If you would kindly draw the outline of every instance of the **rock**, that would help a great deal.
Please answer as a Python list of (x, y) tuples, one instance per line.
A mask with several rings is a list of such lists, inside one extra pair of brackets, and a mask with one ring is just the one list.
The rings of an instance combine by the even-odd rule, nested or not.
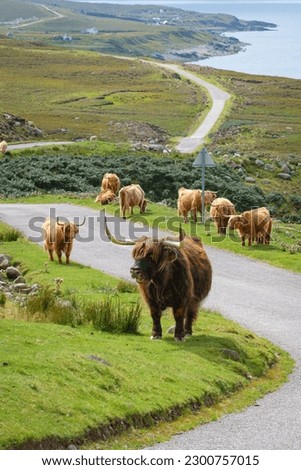
[(13, 284), (15, 285), (13, 287), (15, 291), (20, 293), (29, 294), (31, 290), (31, 287), (24, 283)]
[(14, 281), (15, 284), (25, 283), (26, 282), (23, 276), (21, 275), (17, 277)]
[(262, 160), (258, 159), (255, 161), (255, 164), (259, 167), (264, 167), (265, 165), (265, 164)]
[(279, 173), (278, 172), (277, 177), (284, 180), (291, 180), (292, 178), (293, 177), (289, 174), (285, 173)]
[(39, 290), (40, 286), (37, 284), (33, 284), (31, 287), (31, 292), (29, 293), (33, 294), (35, 293)]
[(257, 180), (253, 177), (249, 176), (245, 178), (245, 181), (249, 183), (255, 183), (256, 181)]
[(21, 276), (21, 272), (16, 268), (12, 266), (8, 266), (6, 270), (7, 278), (10, 280), (14, 280)]
[(286, 174), (290, 174), (291, 170), (291, 169), (285, 162), (281, 167), (282, 172)]
[(264, 170), (269, 171), (274, 171), (275, 168), (274, 165), (270, 164), (266, 164), (265, 163)]
[(0, 269), (5, 269), (9, 266), (10, 266), (11, 261), (11, 257), (7, 255), (1, 254), (0, 255)]

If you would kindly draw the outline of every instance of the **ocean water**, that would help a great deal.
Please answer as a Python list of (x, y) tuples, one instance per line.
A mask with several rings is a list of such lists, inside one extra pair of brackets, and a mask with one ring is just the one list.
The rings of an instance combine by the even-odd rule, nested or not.
[(238, 71), (253, 74), (287, 77), (301, 79), (301, 46), (300, 36), (301, 14), (301, 0), (293, 2), (256, 0), (250, 1), (229, 1), (225, 0), (191, 1), (154, 0), (114, 1), (88, 0), (98, 3), (137, 4), (148, 4), (163, 5), (206, 13), (227, 13), (235, 16), (240, 19), (265, 21), (277, 24), (276, 30), (260, 32), (232, 32), (228, 35), (233, 36), (245, 43), (249, 44), (244, 50), (237, 54), (210, 58), (199, 62), (200, 65), (211, 66), (218, 69)]

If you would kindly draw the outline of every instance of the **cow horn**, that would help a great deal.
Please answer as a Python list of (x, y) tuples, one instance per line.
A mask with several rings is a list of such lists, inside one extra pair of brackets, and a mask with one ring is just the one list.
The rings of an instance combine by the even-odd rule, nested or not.
[(135, 245), (135, 241), (129, 239), (121, 240), (116, 239), (111, 233), (108, 228), (107, 223), (106, 217), (105, 215), (104, 220), (105, 232), (110, 241), (115, 244), (120, 245)]
[(179, 232), (179, 237), (177, 240), (173, 239), (167, 237), (167, 238), (163, 240), (163, 244), (166, 246), (169, 246), (177, 248), (182, 248), (183, 246), (183, 242), (185, 235), (185, 233), (180, 223)]
[(59, 222), (59, 217), (57, 217), (56, 221), (58, 225), (63, 226), (66, 224), (64, 223)]
[(83, 222), (80, 224), (74, 224), (79, 227), (80, 226), (84, 225), (86, 218), (86, 216), (84, 216)]

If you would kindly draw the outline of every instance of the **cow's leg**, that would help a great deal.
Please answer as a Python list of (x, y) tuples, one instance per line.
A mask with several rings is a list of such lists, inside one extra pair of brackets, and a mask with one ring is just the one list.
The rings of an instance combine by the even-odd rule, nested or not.
[(191, 213), (193, 221), (196, 223), (197, 221), (197, 210), (198, 209), (195, 208), (191, 209)]
[(195, 305), (190, 305), (187, 309), (186, 313), (184, 326), (185, 336), (191, 336), (192, 334), (192, 325), (197, 316), (199, 305), (197, 304)]
[(53, 249), (49, 248), (48, 250), (49, 256), (50, 261), (54, 261), (53, 254)]
[(55, 249), (55, 250), (58, 257), (58, 260), (59, 264), (62, 264), (62, 251), (58, 248)]
[(72, 248), (72, 244), (70, 244), (72, 243), (68, 244), (66, 249), (65, 252), (66, 260), (66, 264), (69, 264), (70, 262), (70, 256)]
[(184, 323), (185, 313), (185, 309), (184, 307), (180, 307), (178, 308), (174, 308), (173, 311), (174, 316), (176, 324), (175, 326), (175, 330), (174, 339), (177, 341), (183, 341), (185, 338)]
[(162, 314), (161, 310), (155, 307), (151, 307), (151, 314), (153, 322), (153, 326), (151, 339), (153, 340), (162, 339), (162, 335), (161, 318), (161, 314)]

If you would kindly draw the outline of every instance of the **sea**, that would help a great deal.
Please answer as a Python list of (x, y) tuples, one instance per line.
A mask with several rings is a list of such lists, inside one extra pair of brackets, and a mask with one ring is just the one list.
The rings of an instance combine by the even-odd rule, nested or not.
[(237, 38), (241, 41), (248, 44), (242, 51), (236, 54), (209, 58), (198, 62), (201, 65), (209, 66), (219, 69), (230, 70), (253, 74), (288, 77), (297, 79), (301, 79), (301, 43), (300, 36), (301, 14), (301, 1), (263, 1), (259, 0), (247, 1), (231, 1), (223, 0), (217, 1), (213, 0), (203, 1), (193, 0), (188, 2), (168, 0), (113, 1), (89, 0), (90, 3), (140, 4), (149, 4), (167, 6), (205, 13), (225, 13), (233, 15), (240, 19), (265, 21), (278, 25), (275, 29), (269, 31), (233, 32), (226, 34)]

